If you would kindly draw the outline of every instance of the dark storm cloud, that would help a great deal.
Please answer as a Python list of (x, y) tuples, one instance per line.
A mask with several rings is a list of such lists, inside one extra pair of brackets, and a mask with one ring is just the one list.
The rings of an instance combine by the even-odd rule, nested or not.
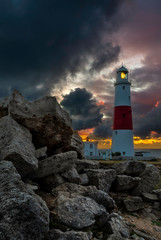
[[(21, 91), (28, 97), (33, 97), (33, 94), (37, 96), (42, 95), (43, 92), (48, 93), (53, 85), (66, 78), (67, 74), (74, 74), (82, 70), (90, 58), (94, 59), (92, 69), (100, 70), (108, 64), (117, 59), (119, 52), (119, 47), (108, 43), (104, 44), (102, 40), (102, 34), (105, 29), (109, 34), (117, 28), (116, 23), (113, 25), (110, 18), (117, 12), (120, 2), (119, 0), (88, 0), (84, 1), (80, 0), (45, 0), (36, 1), (32, 0), (0, 0), (0, 76), (1, 88), (3, 88), (2, 95), (7, 94), (14, 88), (18, 88)], [(43, 83), (44, 85), (40, 88), (36, 88), (36, 86)], [(110, 24), (110, 30), (107, 29)]]
[(103, 120), (102, 124), (101, 124), (95, 128), (94, 133), (93, 131), (93, 135), (97, 137), (98, 138), (102, 139), (102, 138), (104, 139), (112, 136), (112, 130), (111, 126), (112, 124), (110, 120)]
[(157, 103), (159, 104), (151, 110), (153, 111), (147, 113), (144, 117), (140, 119), (136, 122), (135, 135), (144, 138), (148, 136), (150, 136), (152, 131), (157, 133), (160, 134), (161, 134), (161, 103)]
[(91, 93), (84, 88), (83, 89), (77, 88), (75, 90), (64, 96), (64, 98), (61, 104), (65, 110), (69, 113), (73, 121), (73, 127), (75, 130), (79, 130), (91, 128), (98, 126), (102, 121), (103, 114), (101, 112), (101, 107), (97, 105), (96, 101), (93, 97), (92, 93)]

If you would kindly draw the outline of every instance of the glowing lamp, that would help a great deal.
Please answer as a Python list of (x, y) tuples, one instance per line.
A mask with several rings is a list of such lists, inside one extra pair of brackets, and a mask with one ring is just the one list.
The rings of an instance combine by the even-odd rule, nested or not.
[(121, 72), (121, 78), (124, 79), (126, 78), (126, 74), (123, 72)]

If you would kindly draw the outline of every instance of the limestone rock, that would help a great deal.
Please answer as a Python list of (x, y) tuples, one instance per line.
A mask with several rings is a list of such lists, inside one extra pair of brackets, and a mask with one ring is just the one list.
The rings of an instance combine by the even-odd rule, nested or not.
[(88, 177), (86, 173), (81, 174), (78, 176), (80, 176), (81, 184), (82, 185), (87, 185), (89, 182)]
[(106, 169), (108, 170), (100, 169), (87, 169), (86, 172), (89, 179), (89, 184), (92, 185), (96, 186), (99, 190), (102, 190), (108, 193), (112, 183), (115, 179), (116, 175), (116, 171), (112, 169)]
[(38, 239), (43, 239), (44, 234), (48, 231), (49, 219), (49, 211), (44, 201), (32, 191), (32, 189), (27, 187), (21, 180), (20, 176), (17, 172), (12, 163), (7, 161), (1, 161), (0, 164), (0, 217), (1, 215), (0, 222), (0, 235), (1, 239), (6, 239), (10, 240), (17, 239), (29, 239), (33, 240)]
[(52, 212), (53, 216), (53, 221), (57, 221), (75, 229), (82, 229), (90, 226), (94, 224), (95, 222), (95, 218), (102, 218), (100, 217), (106, 215), (106, 221), (108, 218), (108, 214), (105, 209), (102, 205), (98, 205), (94, 200), (87, 197), (79, 196), (74, 198), (70, 198), (63, 196), (65, 195), (60, 195), (56, 200), (54, 212)]
[(90, 232), (84, 232), (78, 231), (80, 232), (72, 231), (63, 232), (57, 229), (52, 229), (54, 230), (50, 230), (45, 239), (46, 240), (90, 240), (94, 239), (92, 237), (92, 233)]
[(142, 193), (143, 199), (150, 202), (154, 202), (159, 200), (157, 194), (152, 193), (154, 194), (148, 193)]
[(127, 211), (136, 211), (144, 208), (144, 204), (142, 198), (138, 197), (131, 197), (131, 198), (124, 200), (124, 204)]
[[(112, 213), (110, 216), (110, 219), (108, 223), (109, 223), (109, 227), (111, 231), (111, 233), (115, 235), (116, 236), (120, 235), (120, 238), (121, 240), (123, 236), (124, 240), (125, 239), (129, 237), (130, 236), (130, 232), (129, 228), (122, 217), (116, 213)], [(114, 238), (110, 238), (113, 240), (116, 239)], [(117, 239), (119, 239), (119, 238), (115, 238)]]
[(68, 181), (72, 183), (75, 183), (80, 184), (81, 182), (80, 176), (79, 175), (76, 169), (74, 168), (71, 169), (60, 175), (63, 177)]
[(71, 120), (68, 113), (61, 108), (57, 101), (55, 97), (44, 97), (40, 99), (30, 102), (24, 99), (24, 98), (19, 92), (15, 90), (12, 95), (4, 99), (0, 104), (0, 116), (10, 115), (14, 119), (19, 123), (24, 126), (30, 130), (33, 136), (33, 142), (36, 148), (40, 148), (46, 146), (48, 149), (48, 153), (50, 156), (56, 153), (67, 151), (66, 149), (70, 147), (73, 131), (71, 127)]
[(109, 210), (113, 209), (115, 205), (114, 201), (107, 193), (97, 189), (95, 186), (83, 186), (71, 183), (63, 183), (57, 187), (52, 191), (54, 195), (60, 192), (61, 194), (64, 193), (68, 193), (68, 197), (72, 197), (83, 196), (89, 197), (93, 199), (99, 204), (103, 205), (107, 210)]
[(30, 133), (27, 129), (22, 126), (21, 126), (14, 120), (9, 116), (6, 116), (0, 119), (0, 159), (8, 160), (13, 162), (17, 170), (21, 176), (25, 176), (32, 171), (37, 168), (38, 168), (38, 161), (35, 156), (35, 149), (32, 143), (32, 137)]
[(70, 149), (71, 150), (76, 151), (78, 155), (79, 160), (80, 159), (83, 159), (84, 157), (84, 149), (83, 142), (81, 138), (76, 131), (73, 133), (71, 140)]
[(115, 189), (114, 190), (118, 191), (127, 190), (137, 186), (141, 180), (141, 178), (137, 177), (133, 177), (125, 175), (117, 175), (115, 180), (113, 184)]
[(155, 189), (157, 190), (153, 190), (153, 193), (157, 194), (159, 200), (161, 203), (161, 189)]
[(40, 148), (36, 150), (36, 154), (35, 154), (37, 159), (41, 160), (42, 159), (47, 157), (47, 152), (46, 154), (47, 149), (46, 145), (45, 147)]
[(151, 164), (146, 164), (146, 166), (145, 170), (141, 173), (139, 177), (141, 178), (141, 180), (139, 184), (136, 188), (133, 189), (132, 194), (135, 195), (139, 196), (143, 192), (151, 193), (154, 188), (159, 181), (160, 179), (160, 173), (158, 169), (158, 168)]
[(39, 161), (38, 168), (30, 177), (35, 178), (42, 178), (50, 175), (56, 173), (61, 173), (70, 169), (74, 167), (75, 162), (77, 158), (77, 153), (73, 151), (70, 151), (68, 152), (57, 154), (43, 160)]
[(146, 164), (142, 162), (134, 161), (125, 161), (127, 162), (123, 162), (115, 165), (111, 168), (115, 169), (118, 175), (122, 174), (132, 176), (138, 176), (145, 170), (146, 166)]
[(98, 169), (100, 165), (99, 162), (91, 160), (81, 159), (83, 160), (77, 160), (76, 165), (77, 170), (78, 172), (82, 172), (83, 171), (84, 173), (85, 169)]

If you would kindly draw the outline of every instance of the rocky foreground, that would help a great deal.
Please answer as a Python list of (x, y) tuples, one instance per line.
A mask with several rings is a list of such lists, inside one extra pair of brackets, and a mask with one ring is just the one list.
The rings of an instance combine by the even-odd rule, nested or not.
[(160, 172), (155, 166), (140, 162), (134, 161), (124, 162), (107, 169), (101, 168), (98, 162), (84, 159), (83, 152), (83, 143), (77, 133), (72, 130), (70, 117), (60, 106), (57, 102), (55, 97), (47, 97), (31, 102), (26, 101), (19, 92), (14, 91), (12, 95), (4, 99), (0, 104), (0, 214), (0, 240), (95, 240), (99, 239), (110, 240), (152, 240), (159, 239), (137, 229), (134, 225), (127, 223), (121, 215), (120, 211), (133, 214), (141, 213), (144, 216), (156, 220), (161, 219), (161, 189), (153, 190), (160, 179)]

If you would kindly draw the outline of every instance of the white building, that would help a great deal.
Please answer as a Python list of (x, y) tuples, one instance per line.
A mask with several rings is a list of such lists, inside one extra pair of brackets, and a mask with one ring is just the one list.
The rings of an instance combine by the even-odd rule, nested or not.
[(83, 142), (84, 144), (84, 154), (87, 159), (101, 159), (108, 160), (110, 158), (110, 154), (111, 150), (109, 149), (98, 149), (97, 144), (98, 146), (98, 142), (94, 142), (87, 141)]
[(85, 157), (90, 156), (98, 156), (98, 147), (97, 149), (98, 142), (93, 142), (88, 141), (84, 142), (84, 153)]

